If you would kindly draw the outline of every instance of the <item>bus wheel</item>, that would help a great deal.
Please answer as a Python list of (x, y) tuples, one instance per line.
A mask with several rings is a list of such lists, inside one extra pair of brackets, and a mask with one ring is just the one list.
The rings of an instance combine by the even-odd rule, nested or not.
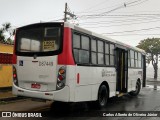
[(137, 96), (139, 94), (141, 86), (140, 82), (137, 81), (136, 86), (136, 90), (135, 91), (131, 91), (130, 94), (130, 95), (135, 96)]
[(108, 91), (106, 86), (105, 85), (101, 85), (98, 92), (98, 101), (97, 99), (96, 104), (98, 108), (102, 108), (106, 106), (108, 99)]

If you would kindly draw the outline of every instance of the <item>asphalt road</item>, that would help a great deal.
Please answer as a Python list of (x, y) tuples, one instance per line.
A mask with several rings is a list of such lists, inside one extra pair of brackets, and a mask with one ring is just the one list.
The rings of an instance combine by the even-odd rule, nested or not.
[(76, 104), (72, 106), (66, 107), (59, 105), (59, 107), (52, 106), (50, 109), (46, 110), (44, 110), (50, 118), (54, 118), (58, 116), (59, 120), (68, 119), (72, 119), (72, 117), (77, 117), (76, 119), (90, 120), (91, 119), (97, 119), (98, 116), (100, 119), (111, 120), (152, 120), (159, 120), (160, 118), (156, 117), (136, 117), (102, 117), (104, 113), (111, 113), (116, 111), (116, 113), (120, 112), (127, 113), (128, 115), (128, 111), (134, 111), (130, 113), (136, 114), (134, 113), (143, 113), (143, 111), (149, 111), (145, 113), (147, 114), (153, 112), (159, 111), (160, 113), (160, 89), (158, 86), (156, 91), (153, 86), (147, 86), (146, 88), (142, 89), (139, 95), (135, 97), (128, 95), (126, 95), (122, 97), (117, 98), (117, 97), (110, 98), (106, 107), (106, 108), (99, 110), (93, 107), (91, 107), (87, 104), (86, 103), (82, 103)]
[(130, 113), (137, 113), (138, 111), (142, 112), (145, 111), (154, 112), (159, 111), (160, 113), (160, 87), (157, 87), (157, 90), (154, 90), (154, 86), (147, 86), (146, 88), (142, 89), (140, 93), (137, 97), (133, 97), (129, 95), (126, 95), (122, 97), (117, 98), (117, 97), (110, 98), (106, 107), (106, 108), (100, 110), (95, 108), (94, 107), (87, 104), (88, 103), (83, 103), (73, 104), (69, 106), (65, 104), (52, 104), (52, 102), (43, 103), (41, 102), (37, 102), (29, 100), (24, 101), (20, 101), (3, 105), (0, 105), (0, 111), (23, 111), (38, 112), (42, 112), (42, 116), (47, 116), (48, 119), (56, 119), (60, 120), (73, 119), (80, 120), (78, 119), (89, 120), (104, 120), (102, 119), (109, 120), (159, 120), (160, 118), (156, 117), (140, 117), (142, 116), (134, 117), (101, 117), (104, 113), (115, 112), (117, 113), (121, 111), (121, 112), (129, 114), (128, 113), (128, 111), (134, 111)]

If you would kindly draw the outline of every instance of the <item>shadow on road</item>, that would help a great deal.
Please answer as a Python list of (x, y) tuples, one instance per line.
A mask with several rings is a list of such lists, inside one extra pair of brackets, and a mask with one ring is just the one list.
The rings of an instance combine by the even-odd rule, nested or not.
[[(128, 95), (125, 95), (121, 97), (113, 97), (108, 100), (108, 103), (106, 107), (101, 109), (96, 108), (93, 103), (91, 105), (91, 102), (85, 102), (73, 103), (67, 104), (69, 103), (57, 102), (53, 102), (53, 104), (52, 104), (49, 112), (49, 116), (52, 117), (98, 117), (103, 116), (103, 112), (110, 111), (121, 111), (125, 112), (126, 111), (125, 106), (125, 102), (128, 101), (135, 101), (133, 100), (137, 98), (135, 97), (133, 97), (127, 94)], [(116, 107), (117, 105), (118, 104), (122, 104), (120, 108)]]

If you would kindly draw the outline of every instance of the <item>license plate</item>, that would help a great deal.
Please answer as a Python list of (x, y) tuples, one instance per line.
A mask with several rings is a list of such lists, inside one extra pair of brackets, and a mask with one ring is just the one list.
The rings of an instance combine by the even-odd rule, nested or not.
[(39, 84), (31, 84), (31, 88), (40, 89), (41, 85)]

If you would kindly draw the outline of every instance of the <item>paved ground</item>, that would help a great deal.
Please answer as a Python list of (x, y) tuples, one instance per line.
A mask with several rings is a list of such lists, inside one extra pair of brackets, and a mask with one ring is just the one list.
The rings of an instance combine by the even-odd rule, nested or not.
[[(159, 111), (160, 114), (160, 89), (159, 82), (148, 81), (147, 84), (151, 84), (146, 87), (147, 88), (142, 89), (140, 93), (137, 97), (133, 97), (129, 95), (125, 95), (125, 96), (119, 98), (115, 97), (111, 98), (108, 103), (106, 108), (99, 110), (89, 106), (88, 104), (84, 103), (74, 104), (69, 107), (65, 105), (55, 106), (50, 102), (45, 103), (43, 102), (37, 102), (33, 101), (30, 99), (23, 100), (19, 100), (16, 102), (11, 102), (8, 104), (0, 104), (0, 111), (21, 111), (42, 112), (49, 117), (47, 118), (50, 119), (54, 119), (58, 117), (59, 120), (68, 119), (76, 119), (72, 117), (75, 116), (79, 116), (75, 118), (77, 119), (90, 120), (97, 120), (99, 119), (104, 120), (102, 119), (109, 120), (159, 120), (160, 118), (156, 117), (102, 117), (98, 118), (94, 116), (103, 116), (101, 115), (105, 112), (120, 111), (126, 112), (131, 111), (137, 112), (138, 111), (145, 111), (154, 112)], [(2, 118), (5, 120), (10, 120), (7, 118)], [(66, 116), (64, 118), (63, 114), (64, 115)], [(7, 94), (11, 94), (10, 92)], [(15, 120), (17, 119), (16, 117)]]
[(11, 101), (9, 103), (5, 104), (5, 103), (0, 105), (0, 111), (40, 111), (44, 109), (50, 108), (52, 102), (48, 101), (49, 102), (41, 102), (33, 101), (30, 99), (24, 99), (26, 100), (21, 99), (23, 100)]
[[(89, 107), (88, 104), (84, 103), (75, 104), (70, 106), (71, 107), (61, 105), (57, 107), (53, 106), (52, 102), (47, 102), (47, 103), (31, 101), (30, 99), (20, 101), (2, 105), (0, 105), (0, 111), (23, 111), (42, 112), (43, 110), (43, 113), (48, 115), (48, 119), (54, 119), (58, 117), (59, 120), (68, 119), (76, 119), (72, 117), (75, 116), (79, 116), (75, 118), (77, 119), (90, 120), (97, 120), (100, 118), (94, 117), (97, 116), (101, 116), (103, 112), (120, 111), (126, 112), (129, 111), (135, 111), (133, 112), (142, 111), (160, 111), (160, 87), (157, 87), (157, 90), (154, 90), (154, 87), (150, 85), (145, 88), (141, 90), (140, 94), (136, 97), (133, 97), (129, 95), (126, 95), (122, 97), (118, 98), (114, 97), (110, 99), (105, 109), (100, 110), (93, 108)], [(160, 118), (150, 117), (101, 117), (100, 119), (103, 120), (103, 119), (108, 120), (153, 120), (159, 120)], [(63, 116), (64, 114), (65, 116), (65, 117)]]
[(6, 90), (8, 91), (0, 91), (0, 99), (8, 98), (11, 97), (15, 97), (12, 93), (12, 91), (10, 90)]

